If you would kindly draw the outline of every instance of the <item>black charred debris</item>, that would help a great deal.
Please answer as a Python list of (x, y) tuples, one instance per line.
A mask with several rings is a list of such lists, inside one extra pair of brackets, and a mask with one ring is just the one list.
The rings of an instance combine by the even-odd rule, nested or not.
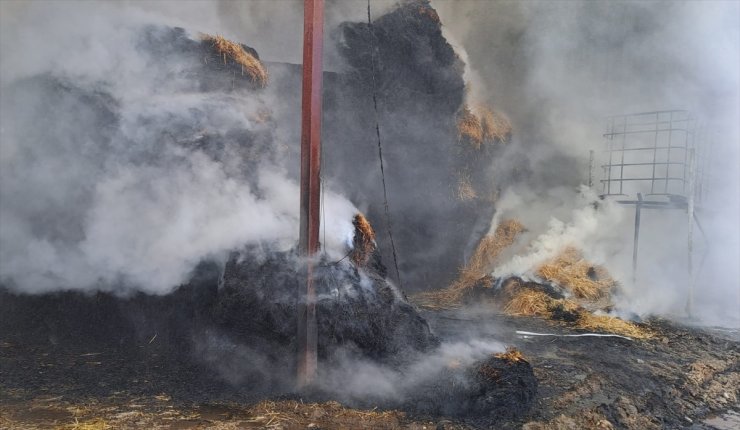
[[(50, 344), (59, 349), (75, 348), (118, 351), (126, 362), (152, 359), (138, 357), (144, 347), (153, 344), (162, 361), (153, 367), (169, 367), (181, 369), (172, 385), (180, 385), (173, 393), (188, 401), (203, 401), (215, 388), (236, 393), (243, 399), (254, 400), (264, 396), (291, 395), (296, 356), (297, 304), (304, 280), (299, 258), (292, 252), (271, 252), (263, 255), (252, 250), (242, 253), (234, 253), (222, 271), (212, 264), (201, 265), (190, 283), (165, 296), (137, 295), (125, 298), (103, 293), (89, 294), (66, 292), (36, 296), (16, 295), (3, 290), (0, 305), (0, 330), (9, 340), (41, 345)], [(358, 267), (346, 260), (341, 263), (321, 261), (316, 270), (319, 357), (323, 367), (347, 361), (349, 356), (372, 361), (401, 373), (415, 362), (436, 351), (440, 341), (431, 331), (426, 321), (395, 287), (378, 274), (378, 266)], [(535, 395), (537, 385), (532, 368), (526, 361), (511, 362), (493, 355), (467, 368), (452, 366), (434, 370), (434, 374), (399, 389), (404, 395), (386, 399), (375, 396), (341, 398), (351, 406), (400, 408), (412, 414), (484, 419), (488, 422), (516, 418), (527, 412)], [(321, 400), (336, 398), (333, 390), (320, 388), (301, 396)], [(124, 380), (135, 377), (135, 372), (127, 363), (120, 371), (134, 373), (120, 376)], [(193, 393), (182, 385), (198, 387), (199, 393)], [(122, 382), (110, 390), (124, 389), (127, 383)], [(106, 391), (97, 386), (91, 393)]]

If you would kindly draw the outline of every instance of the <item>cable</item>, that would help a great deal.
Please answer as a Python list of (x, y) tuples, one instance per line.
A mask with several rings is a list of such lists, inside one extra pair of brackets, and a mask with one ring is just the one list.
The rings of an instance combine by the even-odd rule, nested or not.
[(323, 174), (325, 161), (324, 156), (323, 144), (320, 148), (320, 167), (319, 171), (320, 189), (320, 205), (321, 223), (321, 227), (323, 230), (323, 240), (321, 244), (320, 248), (325, 254), (327, 245), (326, 240), (326, 222), (325, 199), (325, 182)]
[(379, 116), (377, 102), (375, 68), (375, 48), (373, 44), (373, 40), (374, 36), (370, 5), (370, 0), (367, 1), (368, 30), (370, 34), (371, 62), (372, 88), (372, 94), (375, 117), (375, 128), (377, 140), (383, 191), (385, 213), (388, 230), (388, 235), (390, 240), (395, 270), (397, 277), (399, 288), (403, 290), (398, 263), (396, 250), (392, 232), (392, 226), (389, 208), (386, 183), (384, 171), (384, 166), (382, 150), (382, 146), (379, 128)]

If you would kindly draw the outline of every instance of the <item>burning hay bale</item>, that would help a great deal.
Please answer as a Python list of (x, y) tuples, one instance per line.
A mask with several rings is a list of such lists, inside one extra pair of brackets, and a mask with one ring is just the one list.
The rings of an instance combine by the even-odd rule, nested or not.
[(246, 50), (244, 46), (224, 38), (218, 35), (214, 36), (206, 34), (202, 34), (202, 39), (211, 44), (212, 48), (222, 59), (224, 67), (228, 65), (228, 60), (240, 67), (242, 76), (247, 75), (252, 81), (261, 87), (265, 87), (268, 82), (268, 75), (267, 71), (262, 63), (256, 55), (256, 52), (251, 53)]
[(541, 265), (536, 272), (538, 276), (545, 280), (556, 284), (568, 290), (577, 298), (594, 300), (606, 297), (617, 284), (616, 282), (602, 266), (593, 265), (584, 259), (581, 253), (575, 247), (566, 247), (559, 255)]
[(460, 306), (464, 298), (478, 287), (492, 289), (494, 280), (487, 275), (498, 257), (503, 251), (514, 243), (520, 233), (525, 231), (525, 226), (515, 219), (507, 219), (500, 222), (493, 235), (487, 235), (480, 241), (474, 253), (465, 267), (461, 270), (459, 278), (449, 287), (442, 290), (420, 293), (414, 297), (418, 304), (428, 308), (452, 308)]

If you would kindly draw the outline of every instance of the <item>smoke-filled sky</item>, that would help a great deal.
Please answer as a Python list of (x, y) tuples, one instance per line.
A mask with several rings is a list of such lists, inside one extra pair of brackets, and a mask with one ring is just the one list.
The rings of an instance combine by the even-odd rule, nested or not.
[[(302, 1), (240, 1), (0, 2), (0, 83), (2, 94), (0, 157), (0, 278), (24, 291), (46, 291), (58, 288), (135, 288), (165, 294), (185, 279), (198, 259), (223, 253), (246, 242), (277, 238), (290, 242), (297, 234), (297, 187), (278, 162), (261, 166), (256, 185), (235, 174), (243, 167), (237, 159), (215, 161), (156, 139), (170, 124), (212, 123), (225, 129), (240, 127), (259, 132), (264, 125), (249, 121), (264, 105), (279, 111), (280, 99), (268, 90), (254, 101), (188, 92), (188, 79), (160, 80), (160, 76), (177, 76), (178, 63), (164, 70), (139, 50), (133, 37), (140, 25), (156, 23), (226, 36), (254, 47), (265, 61), (299, 63), (301, 54)], [(644, 216), (641, 283), (629, 283), (632, 214), (629, 208), (614, 207), (606, 213), (591, 214), (576, 188), (586, 180), (588, 152), (603, 147), (604, 118), (608, 115), (667, 109), (689, 109), (718, 132), (704, 224), (709, 240), (697, 239), (699, 251), (710, 250), (696, 290), (704, 313), (736, 318), (740, 299), (739, 246), (740, 192), (738, 120), (740, 113), (740, 6), (738, 2), (451, 1), (435, 0), (446, 34), (466, 63), (470, 102), (491, 104), (509, 115), (514, 127), (514, 140), (497, 164), (502, 172), (514, 165), (525, 164), (532, 175), (503, 194), (499, 216), (515, 216), (525, 221), (539, 244), (577, 242), (590, 257), (608, 265), (622, 279), (629, 294), (624, 305), (639, 312), (675, 312), (682, 304), (686, 288), (684, 239), (685, 215), (653, 213)], [(33, 81), (27, 91), (16, 90), (19, 80), (48, 73), (82, 82), (95, 104), (114, 103), (119, 114), (115, 130), (92, 130), (101, 119), (95, 108), (79, 109), (78, 101), (60, 96), (48, 107)], [(326, 2), (326, 69), (341, 71), (344, 66), (334, 47), (332, 30), (341, 22), (366, 20), (365, 0)], [(327, 203), (334, 220), (333, 240), (339, 248), (349, 233), (353, 204), (334, 194)], [(397, 2), (372, 1), (372, 15), (377, 16)], [(101, 88), (115, 96), (113, 101), (99, 95)], [(569, 231), (581, 232), (575, 240), (564, 236)]]

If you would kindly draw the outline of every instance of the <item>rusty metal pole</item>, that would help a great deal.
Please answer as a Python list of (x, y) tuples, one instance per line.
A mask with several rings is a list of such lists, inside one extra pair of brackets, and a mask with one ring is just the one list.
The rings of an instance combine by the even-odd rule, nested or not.
[(301, 294), (298, 309), (298, 385), (303, 388), (314, 380), (317, 368), (317, 352), (316, 293), (312, 278), (313, 266), (312, 257), (319, 249), (320, 195), (320, 149), (322, 101), (322, 90), (323, 12), (323, 0), (304, 0), (304, 25), (301, 142), (300, 228), (299, 247), (300, 254), (307, 258), (307, 280), (305, 296)]

